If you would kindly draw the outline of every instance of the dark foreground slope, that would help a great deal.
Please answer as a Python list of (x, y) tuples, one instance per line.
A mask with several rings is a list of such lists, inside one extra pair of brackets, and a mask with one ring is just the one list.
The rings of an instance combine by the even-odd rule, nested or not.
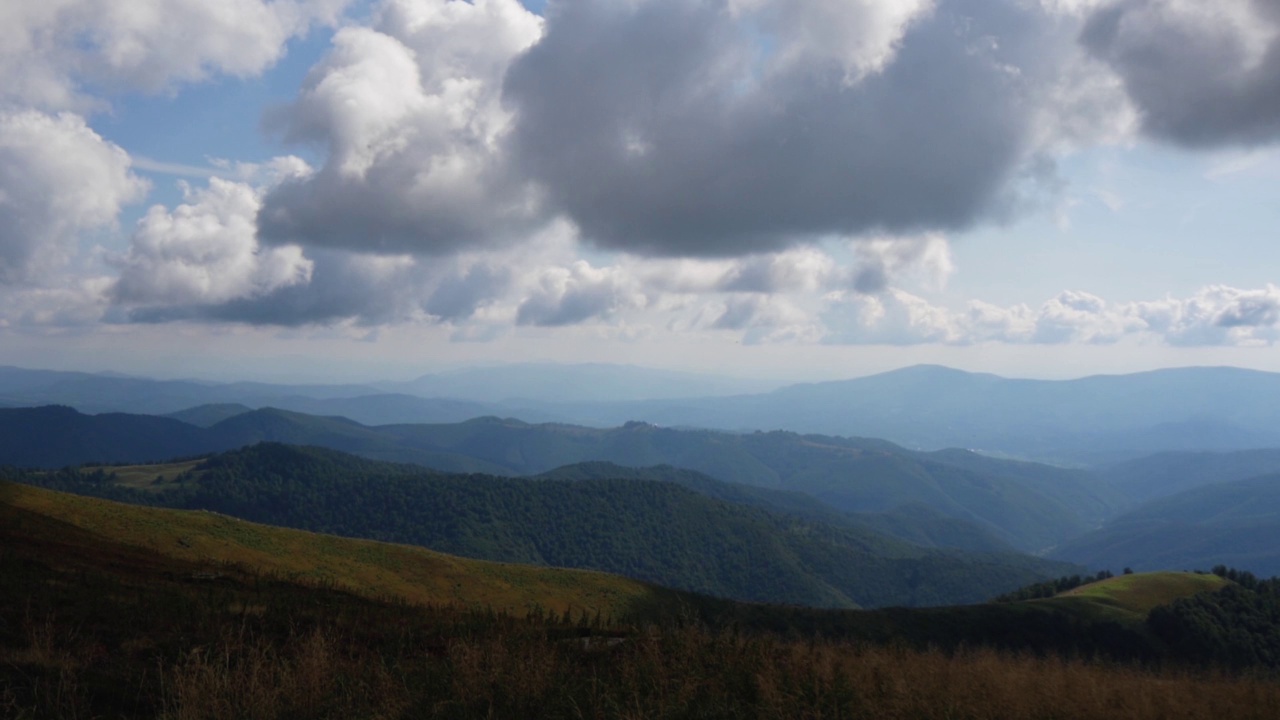
[[(491, 560), (601, 570), (690, 591), (737, 599), (830, 607), (945, 604), (979, 601), (1015, 587), (1069, 571), (1072, 567), (1012, 553), (978, 553), (920, 548), (856, 526), (826, 523), (804, 516), (726, 502), (669, 482), (604, 477), (587, 481), (537, 480), (435, 473), (413, 466), (380, 463), (328, 450), (266, 443), (209, 458), (181, 476), (135, 488), (125, 487), (107, 472), (28, 474), (26, 480), (58, 488), (171, 507), (210, 510), (258, 522), (349, 536), (415, 544), (448, 553)], [(146, 471), (130, 471), (129, 477), (148, 477)]]
[[(531, 604), (531, 612), (501, 612), (412, 603), (393, 593), (381, 601), (325, 583), (264, 571), (221, 554), (227, 527), (197, 528), (173, 511), (139, 509), (0, 484), (0, 716), (18, 718), (295, 718), (542, 717), (651, 718), (689, 717), (1000, 718), (1271, 718), (1280, 704), (1280, 685), (1265, 675), (1240, 676), (1092, 662), (1050, 640), (1069, 632), (1100, 638), (1151, 638), (1132, 623), (1097, 624), (1087, 613), (1056, 610), (1053, 601), (918, 611), (824, 612), (730, 604), (686, 595), (684, 608), (656, 603), (633, 617), (549, 614)], [(988, 648), (1006, 643), (984, 641), (973, 612), (982, 610), (1022, 652), (1012, 656)], [(200, 560), (180, 557), (181, 543), (149, 544), (165, 538), (166, 528), (182, 528), (180, 538), (211, 553)], [(257, 548), (261, 557), (291, 565), (293, 548)], [(965, 648), (930, 634), (938, 629), (962, 638)], [(1119, 645), (1099, 654), (1114, 661), (1124, 655)]]

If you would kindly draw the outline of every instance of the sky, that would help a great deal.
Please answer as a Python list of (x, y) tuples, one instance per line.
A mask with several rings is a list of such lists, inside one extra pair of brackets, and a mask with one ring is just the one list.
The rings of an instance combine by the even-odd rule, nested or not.
[(180, 377), (314, 381), (396, 379), (459, 366), (529, 361), (609, 362), (794, 380), (851, 377), (922, 362), (1024, 377), (1064, 377), (1191, 365), (1233, 365), (1280, 371), (1280, 5), (1273, 0), (553, 0), (130, 0), (49, 0), (0, 4), (0, 364)]

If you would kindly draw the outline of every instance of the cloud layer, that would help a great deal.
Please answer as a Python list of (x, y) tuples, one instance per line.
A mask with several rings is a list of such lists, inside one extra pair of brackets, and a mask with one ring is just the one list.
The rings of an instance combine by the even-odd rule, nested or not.
[[(514, 0), (380, 0), (360, 20), (342, 17), (349, 0), (141, 0), (129, 3), (53, 0), (0, 8), (0, 282), (8, 325), (178, 321), (276, 326), (416, 324), (445, 326), (461, 340), (584, 326), (612, 331), (723, 335), (749, 343), (914, 344), (1107, 344), (1130, 338), (1176, 345), (1270, 345), (1280, 323), (1276, 290), (1208, 286), (1188, 297), (1115, 304), (1085, 292), (1065, 291), (1036, 306), (940, 302), (936, 297), (956, 270), (948, 237), (1056, 206), (1066, 185), (1058, 164), (1082, 148), (1146, 138), (1200, 150), (1280, 141), (1280, 6), (1269, 0), (908, 0), (550, 0), (543, 18)], [(279, 157), (257, 175), (185, 186), (182, 202), (150, 208), (133, 227), (118, 227), (122, 208), (143, 201), (149, 188), (126, 151), (95, 133), (92, 122), (122, 93), (171, 93), (218, 76), (254, 77), (273, 66), (294, 39), (321, 25), (341, 25), (291, 102), (266, 113), (265, 126), (315, 162)], [(117, 251), (90, 249), (108, 235)]]
[(131, 171), (131, 162), (124, 150), (102, 139), (78, 116), (67, 113), (52, 115), (30, 110), (11, 113), (0, 112), (0, 285), (38, 282), (64, 266), (76, 254), (81, 237), (113, 226), (122, 206), (140, 200), (149, 186)]
[(282, 57), (286, 41), (318, 23), (333, 23), (350, 0), (219, 0), (130, 0), (126, 2), (103, 2), (99, 0), (43, 0), (39, 2), (8, 2), (0, 6), (0, 107), (8, 103), (49, 110), (82, 110), (103, 104), (102, 94), (123, 91), (159, 92), (216, 75), (255, 76)]
[(1280, 139), (1280, 5), (1272, 0), (1220, 0), (1210, 3), (1193, 0), (1126, 0), (1101, 7), (1089, 17), (1081, 35), (1081, 43), (1122, 77), (1126, 91), (1140, 110), (1142, 125), (1151, 135), (1196, 148), (1230, 144), (1253, 145)]

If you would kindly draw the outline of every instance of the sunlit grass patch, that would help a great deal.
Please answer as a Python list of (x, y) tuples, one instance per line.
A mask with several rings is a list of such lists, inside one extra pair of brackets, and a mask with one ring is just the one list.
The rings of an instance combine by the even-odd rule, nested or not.
[(1154, 607), (1167, 604), (1179, 598), (1191, 596), (1200, 592), (1216, 590), (1230, 582), (1216, 575), (1184, 572), (1153, 572), (1121, 575), (1075, 588), (1059, 595), (1059, 599), (1076, 598), (1103, 604), (1126, 612), (1145, 617)]

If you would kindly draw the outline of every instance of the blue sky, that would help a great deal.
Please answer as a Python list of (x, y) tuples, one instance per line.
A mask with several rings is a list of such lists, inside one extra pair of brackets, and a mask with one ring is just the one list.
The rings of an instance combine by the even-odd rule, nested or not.
[(324, 380), (405, 377), (448, 366), (530, 360), (617, 362), (795, 379), (845, 377), (927, 361), (1018, 376), (1055, 377), (1196, 364), (1232, 364), (1280, 371), (1280, 242), (1280, 13), (1267, 0), (1109, 2), (1105, 0), (736, 0), (518, 3), (513, 0), (252, 0), (214, 5), (192, 0), (144, 0), (126, 5), (64, 0), (10, 11), (0, 51), (0, 363), (174, 376)]

